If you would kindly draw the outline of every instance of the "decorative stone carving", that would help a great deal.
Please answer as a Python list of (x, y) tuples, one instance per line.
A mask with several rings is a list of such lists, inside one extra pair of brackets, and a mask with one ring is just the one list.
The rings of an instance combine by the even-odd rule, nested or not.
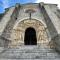
[(24, 42), (25, 30), (29, 27), (33, 27), (36, 31), (37, 43), (38, 44), (44, 43), (48, 43), (47, 34), (44, 26), (40, 21), (32, 19), (33, 20), (24, 20), (20, 22), (19, 23), (12, 31), (11, 36), (12, 40), (12, 44), (10, 45), (14, 44), (12, 45), (17, 45), (24, 44)]

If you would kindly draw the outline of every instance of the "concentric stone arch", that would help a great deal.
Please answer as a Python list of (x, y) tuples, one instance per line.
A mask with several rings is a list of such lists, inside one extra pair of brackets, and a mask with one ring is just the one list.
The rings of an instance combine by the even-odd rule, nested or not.
[(13, 29), (11, 34), (11, 38), (13, 38), (11, 44), (12, 45), (24, 45), (24, 40), (25, 30), (29, 27), (31, 27), (35, 29), (36, 31), (37, 40), (37, 44), (39, 44), (48, 43), (48, 39), (47, 36), (48, 38), (46, 30), (47, 29), (44, 25), (44, 23), (43, 25), (40, 21), (33, 19), (32, 20), (26, 19), (28, 20), (24, 20), (18, 23), (18, 25), (16, 25)]
[[(14, 25), (13, 29), (15, 29), (19, 23), (25, 21), (26, 20), (30, 20), (28, 19), (23, 18), (23, 19), (16, 21), (15, 25)], [(38, 19), (34, 18), (36, 19), (30, 19), (34, 21), (35, 20), (40, 22), (45, 26), (43, 27), (47, 28), (47, 26), (45, 22), (46, 21), (40, 20), (42, 19)]]

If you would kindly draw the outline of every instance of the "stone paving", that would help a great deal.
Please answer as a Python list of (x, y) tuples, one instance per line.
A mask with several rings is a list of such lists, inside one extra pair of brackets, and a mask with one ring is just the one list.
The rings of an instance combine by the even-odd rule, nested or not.
[(4, 51), (3, 50), (0, 54), (0, 60), (60, 60), (60, 56), (58, 52), (57, 52), (53, 49), (51, 49), (48, 47), (44, 45), (38, 46), (34, 46), (36, 45), (32, 46), (20, 46), (19, 48), (19, 46), (15, 48), (9, 48)]

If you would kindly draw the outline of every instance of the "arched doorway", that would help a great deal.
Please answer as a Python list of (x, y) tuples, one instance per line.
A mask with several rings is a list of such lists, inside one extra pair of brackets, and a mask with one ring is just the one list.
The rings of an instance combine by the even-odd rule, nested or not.
[[(28, 19), (27, 20), (24, 20), (20, 22), (18, 24), (14, 26), (13, 30), (12, 30), (12, 33), (11, 33), (11, 39), (12, 39), (12, 42), (10, 43), (10, 45), (17, 46), (17, 45), (43, 45), (43, 44), (48, 44), (49, 43), (48, 34), (47, 33), (48, 33), (48, 30), (47, 28), (42, 21), (39, 21), (34, 19), (33, 20), (28, 20)], [(35, 37), (34, 39), (32, 39), (32, 34), (31, 34), (31, 40), (30, 39), (28, 39), (27, 32), (29, 34), (29, 31), (32, 30), (33, 33), (33, 32)], [(31, 41), (31, 40), (33, 40)], [(34, 42), (32, 43), (32, 42)], [(34, 32), (33, 31), (34, 31)], [(31, 42), (31, 43), (30, 42)]]
[(27, 45), (37, 45), (37, 43), (36, 32), (34, 28), (30, 27), (25, 30), (25, 31), (24, 44)]

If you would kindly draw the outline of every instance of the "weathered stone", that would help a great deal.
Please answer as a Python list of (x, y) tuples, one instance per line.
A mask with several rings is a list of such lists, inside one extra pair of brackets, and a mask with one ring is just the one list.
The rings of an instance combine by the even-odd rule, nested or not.
[[(21, 4), (23, 5), (17, 4), (16, 6), (12, 7), (7, 11), (6, 12), (4, 16), (2, 18), (0, 22), (0, 48), (1, 46), (0, 51), (1, 49), (0, 54), (1, 52), (0, 57), (0, 58), (4, 60), (5, 58), (8, 59), (12, 59), (10, 60), (15, 59), (29, 59), (27, 60), (32, 59), (30, 60), (34, 59), (32, 60), (36, 59), (40, 59), (45, 60), (45, 59), (50, 60), (55, 60), (56, 57), (56, 60), (59, 60), (60, 58), (59, 59), (60, 55), (54, 50), (57, 49), (55, 50), (60, 51), (60, 14), (59, 16), (60, 11), (58, 9), (56, 4), (52, 4), (38, 3), (35, 4), (33, 3), (30, 4)], [(37, 41), (36, 43), (38, 44), (35, 45), (27, 45), (26, 47), (25, 42), (25, 37), (26, 33), (25, 33), (27, 28), (32, 28), (34, 29), (36, 33), (36, 37)], [(31, 41), (30, 42), (31, 44)]]

